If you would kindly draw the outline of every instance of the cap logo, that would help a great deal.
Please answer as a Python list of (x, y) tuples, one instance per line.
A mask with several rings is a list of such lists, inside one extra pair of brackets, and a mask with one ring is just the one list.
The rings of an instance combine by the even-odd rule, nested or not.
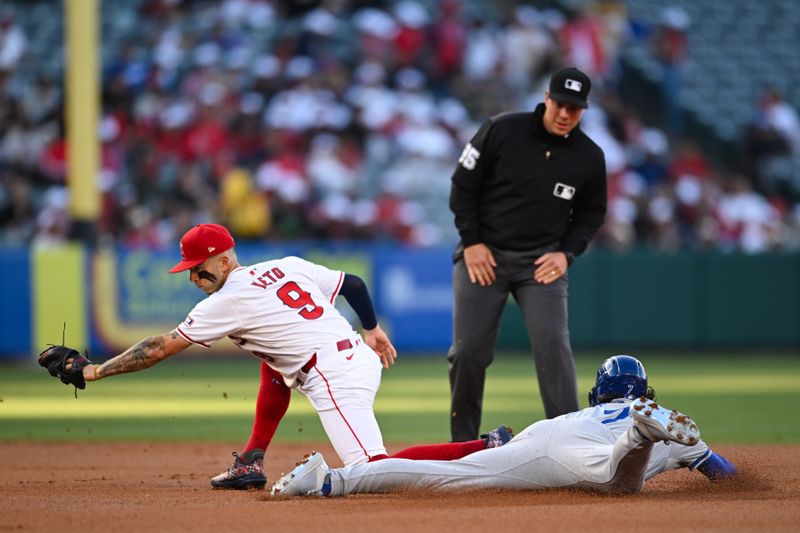
[(565, 88), (576, 92), (580, 92), (582, 87), (582, 83), (579, 81), (571, 79), (570, 80), (569, 78), (565, 80), (565, 85), (564, 83)]
[(182, 241), (180, 243), (180, 253), (182, 257), (183, 258), (185, 259), (184, 245)]
[(215, 251), (217, 249), (214, 247), (209, 247), (207, 248), (209, 253), (211, 253)]

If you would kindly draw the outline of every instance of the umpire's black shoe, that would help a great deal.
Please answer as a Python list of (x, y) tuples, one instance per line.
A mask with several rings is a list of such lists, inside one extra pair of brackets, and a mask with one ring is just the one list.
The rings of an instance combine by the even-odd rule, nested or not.
[(266, 484), (267, 480), (263, 467), (264, 451), (260, 449), (252, 449), (239, 456), (236, 452), (232, 452), (235, 459), (231, 467), (226, 471), (210, 479), (212, 487), (226, 489), (243, 489), (254, 488), (263, 489)]

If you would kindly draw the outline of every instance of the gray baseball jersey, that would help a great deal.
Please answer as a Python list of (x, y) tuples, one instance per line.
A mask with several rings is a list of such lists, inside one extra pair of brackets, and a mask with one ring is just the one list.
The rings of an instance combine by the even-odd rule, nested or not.
[(456, 461), (417, 461), (391, 459), (333, 470), (331, 478), (331, 496), (358, 493), (392, 492), (409, 488), (438, 490), (480, 488), (531, 490), (551, 488), (588, 488), (613, 491), (635, 491), (641, 488), (645, 480), (665, 471), (683, 467), (696, 468), (712, 454), (704, 441), (691, 446), (663, 442), (649, 443), (633, 427), (629, 411), (631, 400), (617, 400), (579, 411), (534, 423), (502, 447), (479, 451)]

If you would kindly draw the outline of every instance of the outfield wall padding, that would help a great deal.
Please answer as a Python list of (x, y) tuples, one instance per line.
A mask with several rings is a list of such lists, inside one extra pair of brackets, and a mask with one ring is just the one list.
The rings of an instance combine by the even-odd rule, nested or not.
[[(600, 349), (618, 352), (647, 348), (726, 349), (777, 348), (800, 352), (800, 255), (785, 253), (753, 255), (710, 253), (661, 254), (642, 250), (623, 254), (594, 250), (580, 257), (570, 269), (570, 329), (575, 349)], [(0, 359), (28, 358), (42, 349), (42, 342), (59, 342), (64, 320), (68, 322), (67, 340), (81, 340), (91, 352), (105, 356), (117, 353), (143, 337), (171, 331), (204, 295), (187, 282), (186, 274), (170, 275), (166, 271), (177, 259), (174, 250), (112, 249), (95, 252), (71, 247), (33, 252), (23, 249), (0, 249), (0, 268), (6, 273), (0, 310)], [(416, 249), (388, 245), (288, 243), (270, 246), (242, 243), (237, 248), (243, 265), (267, 258), (295, 255), (361, 276), (368, 283), (379, 318), (401, 352), (445, 354), (451, 340), (452, 289), (450, 248)], [(511, 299), (501, 322), (498, 349), (528, 349), (528, 340), (517, 305)], [(338, 305), (356, 324), (357, 320), (341, 298)]]

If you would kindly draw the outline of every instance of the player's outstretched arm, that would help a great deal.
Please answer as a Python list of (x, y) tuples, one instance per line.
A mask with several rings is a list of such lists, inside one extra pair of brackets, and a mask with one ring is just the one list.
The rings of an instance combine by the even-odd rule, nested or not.
[(191, 343), (186, 340), (174, 330), (169, 333), (144, 339), (117, 356), (99, 365), (88, 365), (82, 369), (85, 381), (95, 381), (105, 377), (132, 372), (148, 368), (169, 357), (187, 348)]
[(394, 364), (397, 356), (397, 353), (388, 336), (377, 324), (373, 329), (364, 331), (364, 339), (367, 345), (375, 351), (380, 358), (384, 368), (388, 368), (390, 364)]

